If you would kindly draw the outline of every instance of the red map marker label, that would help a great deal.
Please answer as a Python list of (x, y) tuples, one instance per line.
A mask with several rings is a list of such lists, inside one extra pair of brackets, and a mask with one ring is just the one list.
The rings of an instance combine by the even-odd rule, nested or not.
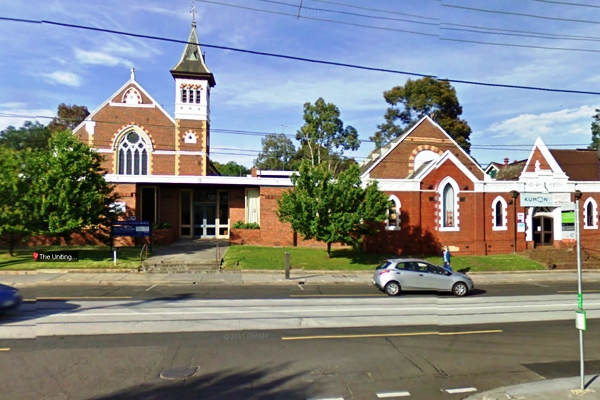
[(39, 256), (38, 252), (34, 252), (33, 255), (34, 260), (37, 261), (37, 260)]

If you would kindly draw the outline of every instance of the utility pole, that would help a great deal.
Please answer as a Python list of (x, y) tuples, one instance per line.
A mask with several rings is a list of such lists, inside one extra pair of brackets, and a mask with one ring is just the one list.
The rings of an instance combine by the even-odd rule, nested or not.
[(575, 230), (577, 250), (578, 293), (578, 308), (576, 312), (576, 327), (579, 331), (580, 363), (580, 389), (585, 391), (585, 366), (584, 362), (585, 358), (584, 353), (584, 338), (583, 331), (587, 329), (586, 314), (583, 307), (582, 282), (581, 249), (580, 224), (580, 200), (582, 196), (582, 191), (576, 190), (574, 195), (575, 199)]

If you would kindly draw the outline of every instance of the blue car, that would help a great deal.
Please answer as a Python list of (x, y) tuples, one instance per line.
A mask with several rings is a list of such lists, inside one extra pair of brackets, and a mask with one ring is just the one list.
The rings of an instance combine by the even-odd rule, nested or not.
[(18, 307), (21, 304), (23, 299), (22, 295), (19, 290), (13, 287), (4, 284), (0, 284), (0, 314)]

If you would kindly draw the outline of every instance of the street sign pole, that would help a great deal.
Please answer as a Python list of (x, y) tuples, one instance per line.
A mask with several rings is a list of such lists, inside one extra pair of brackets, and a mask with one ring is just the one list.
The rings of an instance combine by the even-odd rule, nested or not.
[(585, 390), (585, 384), (584, 380), (585, 376), (584, 353), (584, 338), (583, 333), (586, 328), (586, 316), (583, 307), (582, 280), (581, 252), (580, 231), (580, 199), (582, 194), (578, 189), (575, 193), (576, 206), (575, 207), (575, 230), (577, 250), (577, 261), (578, 283), (578, 309), (576, 315), (576, 326), (579, 331), (580, 363), (580, 389)]

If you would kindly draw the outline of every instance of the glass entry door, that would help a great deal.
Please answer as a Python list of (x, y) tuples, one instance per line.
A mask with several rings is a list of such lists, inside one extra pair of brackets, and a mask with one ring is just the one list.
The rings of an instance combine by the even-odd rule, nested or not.
[(216, 204), (210, 204), (194, 203), (194, 209), (193, 207), (194, 215), (194, 237), (216, 237)]

